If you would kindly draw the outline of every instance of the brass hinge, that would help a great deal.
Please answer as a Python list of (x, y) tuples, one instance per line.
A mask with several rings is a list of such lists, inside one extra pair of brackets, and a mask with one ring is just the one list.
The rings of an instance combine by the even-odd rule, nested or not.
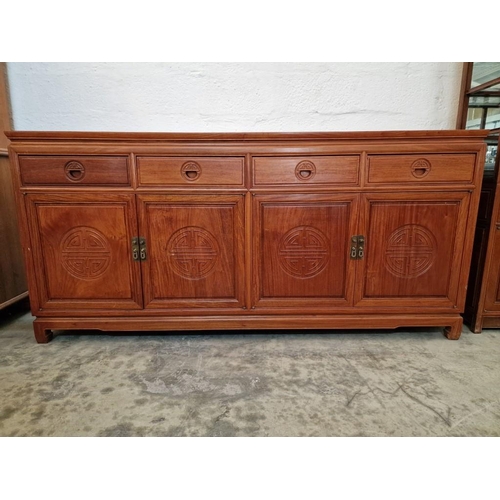
[(145, 238), (139, 237), (140, 238), (134, 237), (132, 240), (132, 257), (134, 261), (144, 261), (147, 259), (146, 242)]
[(362, 235), (355, 235), (351, 237), (350, 254), (350, 258), (353, 260), (360, 260), (364, 258), (365, 237)]

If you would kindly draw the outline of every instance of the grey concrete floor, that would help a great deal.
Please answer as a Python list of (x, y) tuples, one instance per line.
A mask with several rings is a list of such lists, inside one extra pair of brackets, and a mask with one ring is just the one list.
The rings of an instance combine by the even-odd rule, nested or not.
[(465, 329), (459, 342), (446, 340), (439, 329), (414, 329), (410, 331), (356, 332), (229, 332), (217, 334), (179, 334), (115, 335), (87, 332), (61, 332), (47, 345), (36, 345), (32, 331), (32, 315), (23, 312), (0, 318), (0, 436), (500, 436), (500, 331), (486, 330), (478, 336)]

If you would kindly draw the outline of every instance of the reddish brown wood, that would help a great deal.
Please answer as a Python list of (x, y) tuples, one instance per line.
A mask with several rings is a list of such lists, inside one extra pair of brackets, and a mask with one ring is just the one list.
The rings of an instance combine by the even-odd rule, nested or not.
[(416, 155), (385, 155), (369, 156), (368, 177), (368, 183), (379, 184), (418, 183), (472, 183), (474, 178), (474, 170), (476, 158), (473, 154), (464, 155), (418, 154)]
[(138, 156), (137, 163), (139, 182), (139, 186), (182, 186), (188, 189), (203, 186), (244, 186), (244, 158), (204, 157), (146, 157)]
[(35, 338), (37, 343), (41, 344), (45, 344), (51, 341), (53, 337), (53, 333), (51, 329), (43, 324), (45, 323), (38, 321), (40, 320), (35, 320), (33, 324)]
[(446, 307), (457, 310), (459, 274), (455, 271), (461, 267), (469, 201), (469, 193), (444, 193), (406, 194), (402, 193), (365, 195), (361, 225), (362, 233), (366, 235), (366, 258), (361, 263), (361, 272), (358, 281), (360, 287), (357, 306), (367, 306)]
[(27, 296), (27, 285), (20, 243), (15, 203), (15, 193), (13, 189), (7, 149), (9, 141), (2, 132), (11, 129), (10, 105), (7, 86), (6, 67), (5, 62), (0, 62), (0, 232), (2, 253), (0, 259), (0, 310), (5, 308)]
[(457, 122), (456, 129), (465, 129), (467, 118), (468, 106), (469, 98), (467, 94), (471, 84), (472, 78), (473, 66), (474, 62), (464, 62), (463, 64), (461, 85), (460, 94), (459, 104), (457, 116)]
[(474, 244), (474, 254), (467, 298), (467, 306), (465, 312), (465, 318), (473, 332), (480, 333), (483, 327), (493, 328), (498, 327), (499, 321), (495, 320), (495, 316), (500, 317), (500, 241), (499, 237), (500, 217), (500, 179), (498, 175), (500, 158), (498, 154), (494, 172), (489, 172), (485, 178), (482, 186), (483, 208), (478, 215), (476, 238)]
[(11, 174), (7, 152), (0, 150), (0, 232), (2, 244), (2, 253), (0, 259), (0, 310), (21, 299), (26, 296), (27, 286), (22, 254), (20, 248), (19, 232), (18, 229), (14, 193), (12, 187)]
[(146, 141), (205, 142), (236, 141), (240, 142), (259, 141), (280, 141), (295, 142), (300, 141), (304, 147), (303, 141), (316, 140), (341, 140), (356, 141), (402, 139), (418, 140), (429, 139), (440, 141), (444, 139), (475, 140), (484, 138), (484, 132), (480, 130), (419, 130), (401, 131), (358, 131), (336, 132), (254, 132), (222, 133), (218, 132), (196, 133), (131, 132), (99, 132), (65, 131), (10, 131), (5, 134), (9, 139), (19, 141), (46, 141), (63, 142), (88, 141), (98, 143), (112, 141), (126, 141), (139, 142)]
[[(394, 328), (402, 326), (448, 326), (447, 337), (459, 338), (460, 330), (482, 177), (485, 133), (464, 131), (397, 132), (278, 134), (150, 134), (21, 132), (9, 134), (13, 141), (11, 162), (32, 299), (37, 342), (48, 342), (52, 329), (153, 330), (284, 328)], [(96, 183), (59, 182), (61, 164), (47, 177), (55, 158), (74, 158), (80, 156), (96, 162), (120, 158), (124, 166), (116, 167), (128, 181), (113, 185), (106, 169), (90, 168)], [(133, 259), (132, 238), (145, 239), (147, 251), (141, 261)], [(364, 252), (351, 257), (353, 236), (365, 237)], [(27, 156), (36, 158), (38, 165), (26, 167)]]
[(9, 139), (2, 133), (5, 131), (10, 131), (11, 129), (10, 102), (7, 87), (7, 83), (6, 62), (0, 62), (0, 149), (5, 150), (9, 144)]
[(492, 80), (490, 80), (468, 90), (467, 94), (472, 95), (477, 94), (483, 90), (496, 85), (500, 84), (500, 77)]
[(255, 306), (262, 307), (313, 308), (335, 306), (352, 306), (354, 282), (355, 261), (349, 258), (349, 248), (351, 236), (355, 234), (357, 214), (358, 195), (303, 195), (256, 195), (253, 214), (255, 229), (253, 234), (254, 246), (254, 282), (257, 294)]
[(462, 330), (463, 325), (463, 321), (462, 317), (457, 317), (452, 323), (452, 324), (444, 329), (444, 334), (448, 339), (453, 340), (457, 340), (460, 338)]
[(62, 184), (68, 186), (91, 185), (129, 185), (127, 157), (85, 156), (74, 155), (70, 156), (27, 156), (21, 155), (19, 159), (22, 184), (27, 185), (55, 185)]
[(312, 317), (305, 315), (283, 315), (279, 316), (261, 315), (213, 316), (208, 322), (206, 316), (192, 314), (184, 317), (166, 317), (126, 318), (117, 316), (112, 318), (93, 317), (79, 318), (39, 318), (34, 321), (34, 329), (50, 339), (54, 330), (79, 330), (83, 329), (107, 331), (184, 331), (243, 330), (263, 329), (268, 330), (285, 329), (302, 330), (319, 329), (323, 330), (340, 329), (346, 330), (361, 329), (392, 329), (404, 327), (442, 327), (446, 329), (445, 334), (454, 340), (460, 336), (462, 321), (461, 316), (453, 315), (393, 314), (389, 315), (366, 314), (346, 315), (339, 314), (317, 315)]
[(137, 234), (135, 196), (85, 193), (81, 194), (29, 194), (25, 196), (32, 244), (31, 250), (35, 264), (39, 295), (40, 309), (87, 308), (142, 308), (139, 263), (131, 261), (131, 238)]
[(140, 235), (146, 237), (148, 257), (142, 263), (143, 285), (146, 308), (168, 308), (235, 307), (244, 308), (244, 195), (139, 195)]
[(253, 162), (253, 186), (278, 185), (315, 186), (331, 186), (350, 184), (359, 185), (359, 156), (344, 156), (340, 156), (266, 157), (254, 157)]

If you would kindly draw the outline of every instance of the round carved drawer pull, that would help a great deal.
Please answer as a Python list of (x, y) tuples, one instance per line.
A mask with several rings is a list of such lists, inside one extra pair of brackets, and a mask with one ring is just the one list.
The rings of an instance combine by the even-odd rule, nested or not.
[(76, 161), (71, 161), (66, 164), (64, 169), (66, 176), (70, 181), (77, 182), (81, 181), (85, 175), (85, 167), (80, 162)]
[(413, 162), (411, 166), (411, 171), (413, 176), (419, 179), (424, 177), (430, 173), (431, 169), (431, 163), (427, 160), (423, 158), (422, 158)]
[(316, 172), (316, 168), (314, 164), (310, 161), (302, 161), (296, 166), (295, 173), (296, 177), (301, 181), (307, 181), (311, 180), (314, 176)]
[(198, 179), (201, 175), (201, 169), (200, 165), (193, 161), (187, 162), (182, 165), (181, 170), (181, 174), (186, 180), (190, 181), (194, 181)]

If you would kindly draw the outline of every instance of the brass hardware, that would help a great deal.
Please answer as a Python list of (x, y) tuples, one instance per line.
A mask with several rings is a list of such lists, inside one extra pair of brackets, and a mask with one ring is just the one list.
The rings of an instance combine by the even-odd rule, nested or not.
[(134, 237), (132, 240), (132, 257), (134, 261), (145, 261), (147, 257), (146, 246), (146, 242), (145, 238), (139, 237), (141, 238)]
[(132, 256), (134, 261), (138, 261), (140, 260), (139, 249), (139, 244), (138, 239), (139, 238), (136, 237), (132, 238)]
[(146, 239), (140, 236), (139, 241), (140, 255), (140, 259), (141, 261), (145, 261), (147, 259), (146, 244)]
[(358, 237), (359, 236), (352, 236), (351, 241), (350, 258), (354, 260), (357, 259), (358, 238)]
[(358, 235), (358, 247), (357, 258), (359, 259), (363, 259), (364, 255), (364, 249), (365, 241), (364, 236), (360, 235), (359, 237)]
[(496, 223), (496, 229), (499, 230), (500, 230), (500, 223)]
[(360, 260), (364, 258), (364, 251), (365, 239), (363, 235), (356, 235), (351, 237), (350, 256), (351, 260)]

